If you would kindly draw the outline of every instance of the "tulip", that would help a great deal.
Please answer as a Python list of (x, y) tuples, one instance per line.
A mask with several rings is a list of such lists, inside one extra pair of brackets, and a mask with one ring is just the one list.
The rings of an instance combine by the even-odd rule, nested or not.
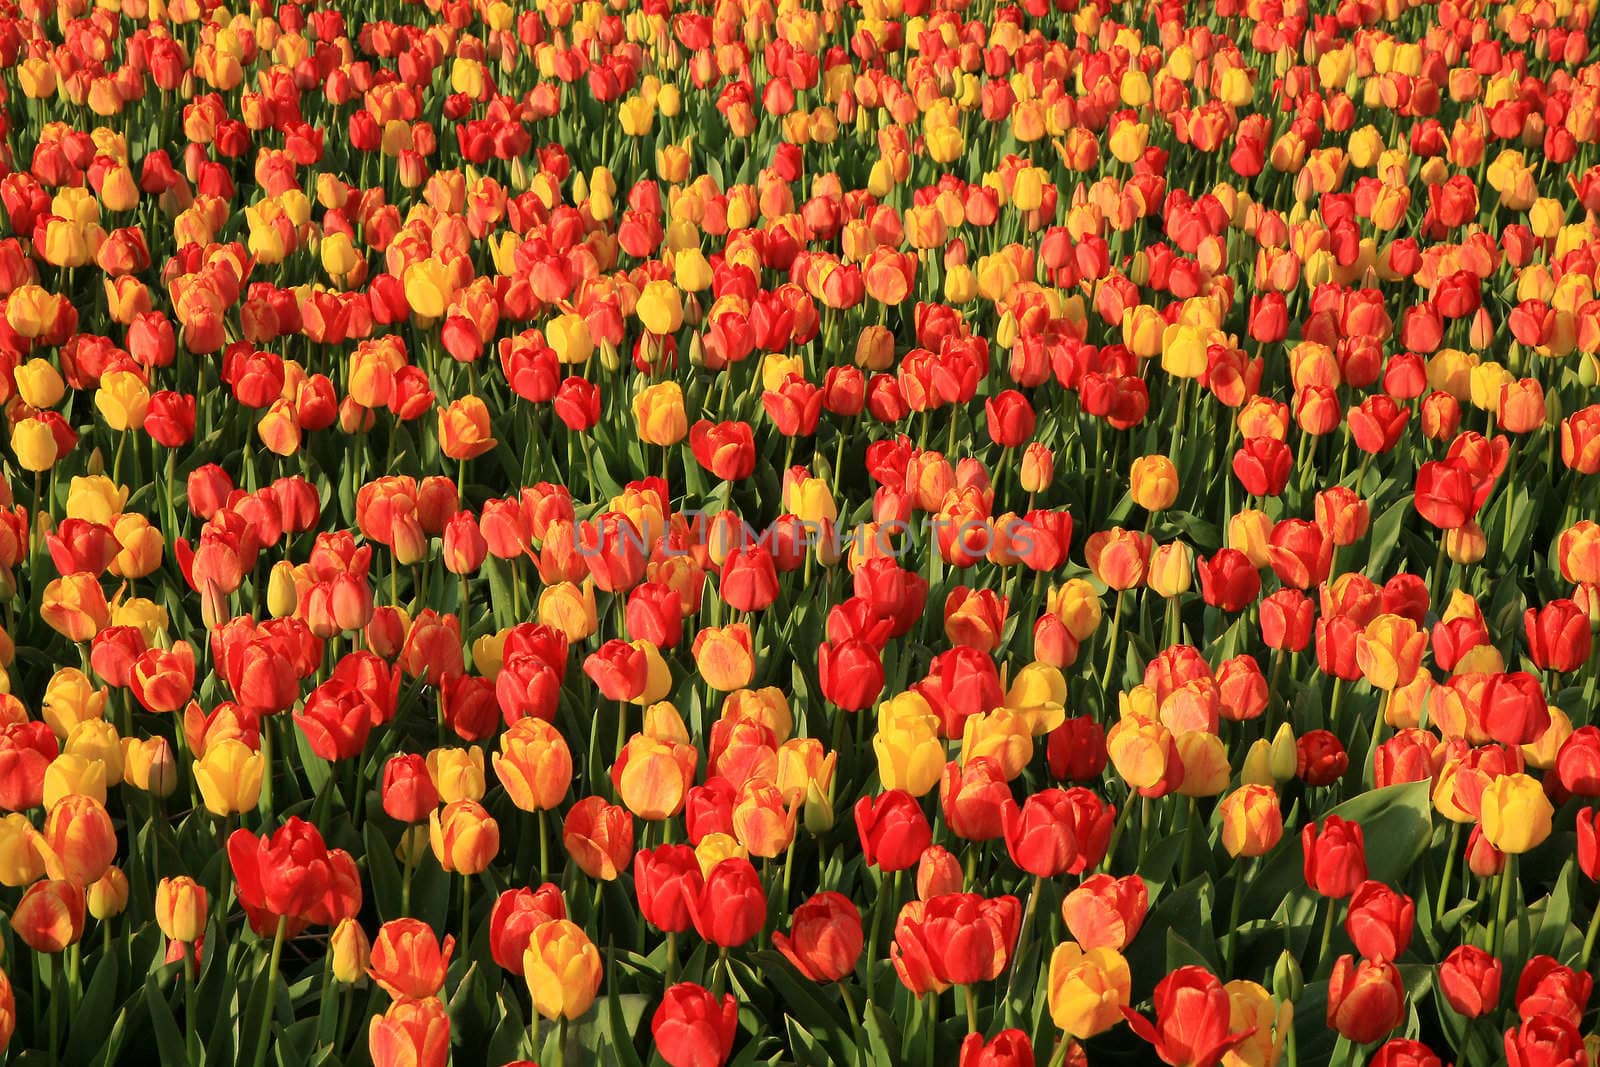
[(1261, 856), (1271, 851), (1282, 837), (1284, 827), (1279, 800), (1276, 790), (1267, 785), (1245, 785), (1224, 798), (1219, 806), (1222, 825), (1222, 842), (1229, 855), (1236, 858)]
[(1163, 1061), (1176, 1067), (1217, 1063), (1224, 1053), (1233, 1050), (1248, 1037), (1247, 1033), (1231, 1033), (1229, 1029), (1232, 1012), (1230, 1000), (1220, 980), (1200, 967), (1189, 965), (1171, 972), (1157, 984), (1153, 997), (1157, 1016), (1155, 1024), (1125, 1006), (1122, 1011), (1135, 1033), (1151, 1043)]
[(759, 877), (749, 861), (741, 858), (730, 858), (717, 863), (707, 875), (692, 904), (690, 913), (694, 926), (702, 938), (723, 948), (737, 947), (750, 940), (761, 928), (765, 921), (767, 898)]
[(1361, 825), (1330, 814), (1320, 829), (1309, 822), (1302, 832), (1305, 880), (1308, 887), (1323, 896), (1337, 899), (1350, 896), (1366, 877), (1365, 848)]
[(1516, 854), (1528, 851), (1544, 841), (1551, 833), (1554, 810), (1538, 781), (1524, 774), (1517, 773), (1499, 776), (1484, 789), (1481, 801), (1483, 833), (1488, 842), (1501, 852)]
[(860, 913), (850, 900), (838, 893), (825, 892), (818, 894), (795, 909), (789, 935), (774, 931), (773, 943), (797, 970), (815, 983), (839, 981), (854, 970), (864, 942)]
[(1382, 1037), (1404, 1021), (1406, 1008), (1406, 991), (1399, 972), (1391, 962), (1364, 960), (1356, 963), (1350, 955), (1343, 955), (1336, 961), (1329, 981), (1327, 1011), (1327, 1025), (1356, 1044), (1368, 1044)]
[(886, 872), (894, 872), (906, 869), (917, 863), (923, 852), (930, 845), (932, 831), (926, 815), (914, 797), (902, 790), (890, 790), (875, 798), (863, 797), (857, 802), (854, 811), (865, 862)]
[(450, 1055), (450, 1020), (445, 1004), (436, 998), (420, 1000), (403, 1000), (391, 1004), (384, 1014), (373, 1017), (368, 1030), (368, 1044), (374, 1067), (445, 1067)]
[(207, 895), (205, 888), (186, 876), (175, 878), (164, 878), (158, 883), (155, 901), (155, 914), (158, 926), (164, 935), (175, 941), (189, 943), (197, 941), (204, 932), (206, 919)]
[(1105, 947), (1120, 952), (1130, 944), (1142, 926), (1147, 913), (1148, 895), (1144, 881), (1137, 874), (1114, 879), (1108, 874), (1097, 874), (1087, 879), (1077, 888), (1067, 894), (1062, 903), (1062, 917), (1073, 938), (1086, 952)]
[(396, 1001), (418, 1001), (434, 997), (443, 986), (455, 939), (447, 934), (441, 944), (431, 927), (417, 919), (401, 918), (384, 923), (372, 944), (367, 974)]
[(59, 953), (82, 937), (86, 908), (86, 898), (82, 888), (64, 880), (48, 880), (34, 883), (23, 894), (11, 914), (12, 929), (20, 940), (36, 953)]
[(358, 982), (366, 975), (370, 959), (371, 946), (366, 934), (353, 918), (345, 918), (338, 924), (330, 938), (329, 947), (330, 966), (335, 980), (347, 985), (352, 985)]
[(1105, 947), (1084, 950), (1076, 943), (1069, 941), (1056, 946), (1051, 958), (1048, 981), (1048, 1001), (1052, 1020), (1069, 1038), (1086, 1039), (1109, 1030), (1123, 1020), (1122, 1012), (1131, 1001), (1131, 976), (1127, 962), (1118, 951)]
[(720, 998), (699, 985), (685, 981), (667, 988), (651, 1020), (651, 1034), (655, 1047), (669, 1067), (722, 1067), (730, 1055), (738, 1027), (738, 1003), (731, 994), (723, 994)]

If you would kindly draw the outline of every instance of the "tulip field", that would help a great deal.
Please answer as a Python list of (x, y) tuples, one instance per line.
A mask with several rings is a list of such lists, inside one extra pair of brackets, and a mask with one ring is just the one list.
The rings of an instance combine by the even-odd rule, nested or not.
[(603, 0), (2, 0), (0, 38), (0, 1061), (40, 1067), (834, 1067), (1444, 1067), (1600, 1067), (1600, 32), (1596, 0)]

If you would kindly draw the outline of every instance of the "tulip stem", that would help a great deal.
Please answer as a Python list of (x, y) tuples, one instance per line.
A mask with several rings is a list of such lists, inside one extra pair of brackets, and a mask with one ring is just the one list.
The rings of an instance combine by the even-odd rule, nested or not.
[(1600, 905), (1597, 905), (1588, 927), (1578, 961), (1577, 972), (1582, 973), (1586, 972), (1598, 937), (1600, 937)]
[(1448, 890), (1454, 869), (1459, 843), (1461, 824), (1452, 821), (1443, 873), (1439, 886), (1438, 896), (1435, 905), (1435, 924), (1441, 922), (1445, 912)]
[(254, 1067), (262, 1067), (266, 1059), (267, 1047), (273, 1017), (275, 1013), (275, 989), (278, 977), (282, 951), (286, 936), (288, 916), (279, 916), (270, 953), (266, 978), (267, 994), (252, 1060)]
[(1012, 954), (1003, 1003), (1006, 1020), (1009, 1024), (1012, 1018), (1012, 1002), (1011, 997), (1023, 947), (1027, 942), (1042, 886), (1043, 879), (1041, 875), (1035, 874), (1020, 926), (1016, 950)]
[(969, 1030), (969, 1034), (975, 1034), (980, 1033), (977, 1002), (973, 985), (969, 984), (961, 987), (964, 999)]
[(861, 1055), (868, 1049), (868, 1044), (864, 1037), (860, 1015), (846, 981), (839, 981), (839, 986), (844, 1004), (852, 1027), (853, 1045), (859, 1062)]
[(1257, 860), (1252, 856), (1245, 864), (1241, 870), (1230, 907), (1230, 915), (1224, 945), (1224, 963), (1225, 973), (1231, 973), (1237, 942), (1237, 934), (1243, 899), (1246, 885), (1251, 879)]
[(1100, 687), (1103, 693), (1109, 692), (1111, 682), (1114, 672), (1118, 642), (1121, 626), (1126, 591), (1118, 589), (1111, 629), (1108, 636), (1107, 651), (1107, 661), (1101, 678)]
[(552, 1061), (553, 1067), (564, 1067), (567, 1036), (568, 1021), (564, 1014), (558, 1024), (556, 1049)]
[[(265, 716), (260, 719), (259, 737), (263, 768), (260, 802), (260, 810), (265, 820), (270, 823), (273, 816), (273, 765), (272, 720), (270, 716)], [(183, 736), (181, 729), (178, 736)]]
[(1330, 897), (1327, 901), (1327, 909), (1323, 926), (1317, 959), (1317, 965), (1319, 969), (1327, 962), (1334, 928), (1337, 905), (1336, 899)]
[(50, 1064), (54, 1065), (59, 1063), (59, 1039), (61, 1002), (63, 998), (62, 979), (63, 971), (60, 958), (50, 958), (51, 967), (48, 1048)]
[(195, 945), (184, 945), (186, 1047), (190, 1062), (198, 1066), (202, 1061), (197, 1029), (198, 1019), (198, 1002), (197, 1004)]
[(678, 965), (677, 954), (677, 934), (673, 931), (667, 931), (666, 942), (665, 985), (669, 988), (676, 983)]
[(1050, 1067), (1060, 1067), (1064, 1064), (1073, 1039), (1063, 1033), (1049, 1062)]
[(1491, 930), (1491, 939), (1488, 949), (1490, 956), (1498, 956), (1500, 950), (1509, 912), (1511, 882), (1514, 878), (1516, 862), (1516, 854), (1511, 854), (1506, 856), (1506, 862), (1499, 875), (1499, 896), (1495, 920)]
[(461, 913), (462, 945), (464, 954), (469, 955), (471, 951), (470, 930), (470, 893), (471, 881), (470, 876), (464, 875), (462, 879), (462, 908)]
[(1101, 873), (1109, 873), (1113, 865), (1117, 847), (1133, 804), (1135, 794), (1131, 789), (1125, 799), (1121, 809), (1117, 814), (1106, 852), (1100, 867)]

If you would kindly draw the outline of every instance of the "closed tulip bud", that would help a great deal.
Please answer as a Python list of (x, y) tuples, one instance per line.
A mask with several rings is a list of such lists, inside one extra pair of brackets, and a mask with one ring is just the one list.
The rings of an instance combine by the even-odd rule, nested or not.
[(498, 824), (480, 804), (471, 799), (461, 799), (429, 815), (429, 843), (436, 859), (444, 870), (465, 875), (479, 874), (486, 869), (499, 850), (500, 837)]
[(444, 1002), (436, 997), (422, 1000), (406, 1000), (393, 1002), (384, 1014), (373, 1016), (368, 1029), (368, 1045), (374, 1067), (444, 1067), (450, 1056), (450, 1019)]
[(47, 817), (39, 845), (50, 878), (68, 881), (83, 888), (99, 879), (110, 866), (117, 852), (117, 840), (109, 815), (101, 801), (82, 795), (68, 795), (54, 806)]
[(1304, 978), (1298, 959), (1290, 950), (1285, 949), (1280, 955), (1273, 968), (1272, 979), (1274, 995), (1284, 1002), (1291, 1003), (1297, 1001), (1304, 989)]
[(773, 932), (773, 943), (795, 968), (812, 981), (821, 983), (839, 981), (854, 970), (863, 946), (862, 920), (858, 909), (848, 898), (832, 891), (818, 894), (796, 908), (793, 914), (790, 933)]
[(659, 740), (640, 734), (631, 738), (613, 766), (611, 776), (613, 785), (624, 804), (636, 817), (650, 821), (660, 821), (674, 817), (681, 811), (689, 788), (693, 783), (699, 750), (692, 745)]
[(1191, 588), (1194, 569), (1194, 554), (1188, 545), (1180, 541), (1164, 544), (1157, 547), (1151, 556), (1146, 584), (1159, 596), (1169, 599), (1179, 596)]
[(332, 974), (335, 980), (346, 985), (354, 985), (366, 978), (371, 950), (368, 937), (355, 919), (346, 917), (340, 922), (329, 939), (329, 957)]
[(1359, 824), (1330, 814), (1320, 829), (1313, 823), (1307, 823), (1302, 832), (1305, 880), (1308, 887), (1321, 895), (1336, 899), (1348, 897), (1365, 878), (1367, 872), (1363, 834)]
[(580, 927), (566, 919), (554, 919), (537, 927), (532, 933), (524, 958), (524, 976), (530, 991), (534, 1007), (545, 1019), (575, 1019), (583, 1015), (593, 1002), (601, 984), (603, 969), (598, 951)]
[(964, 884), (964, 875), (959, 862), (953, 854), (941, 846), (931, 845), (923, 851), (918, 863), (917, 876), (917, 898), (923, 901), (945, 894), (961, 892)]
[(555, 807), (564, 799), (569, 789), (573, 772), (572, 756), (565, 739), (553, 725), (541, 719), (526, 716), (501, 735), (500, 751), (493, 756), (493, 768), (513, 804), (523, 811), (544, 811)]
[(1267, 785), (1244, 785), (1223, 799), (1219, 807), (1222, 843), (1230, 855), (1236, 858), (1261, 856), (1272, 850), (1282, 838), (1284, 828), (1278, 794)]
[(173, 878), (163, 878), (157, 888), (155, 902), (155, 915), (157, 923), (163, 934), (176, 942), (195, 943), (204, 931), (206, 922), (207, 894), (205, 888), (186, 875)]
[(1554, 810), (1539, 781), (1525, 774), (1515, 773), (1498, 776), (1484, 789), (1481, 800), (1481, 825), (1484, 836), (1498, 851), (1509, 854), (1519, 854), (1530, 850), (1543, 842), (1551, 833)]
[(1445, 1000), (1456, 1013), (1468, 1019), (1479, 1018), (1499, 1008), (1503, 968), (1501, 962), (1482, 949), (1472, 945), (1461, 945), (1451, 951), (1439, 965), (1438, 986)]
[(267, 596), (268, 613), (274, 618), (283, 618), (294, 614), (298, 603), (298, 596), (294, 567), (288, 560), (280, 560), (270, 569)]
[(1272, 773), (1271, 744), (1266, 738), (1259, 738), (1251, 743), (1241, 767), (1241, 782), (1246, 785), (1269, 787), (1275, 791), (1279, 783)]
[(1271, 749), (1271, 769), (1274, 779), (1281, 783), (1297, 777), (1299, 765), (1299, 750), (1296, 738), (1289, 723), (1282, 723), (1273, 737)]
[(1469, 566), (1480, 562), (1487, 553), (1487, 536), (1477, 522), (1469, 519), (1459, 527), (1443, 531), (1446, 552), (1451, 561), (1465, 566)]
[(12, 813), (0, 818), (0, 884), (15, 888), (28, 885), (43, 877), (45, 873), (44, 860), (39, 848), (41, 840), (38, 832), (25, 814)]
[(1401, 976), (1393, 964), (1387, 961), (1362, 960), (1357, 964), (1349, 954), (1337, 959), (1329, 980), (1327, 1008), (1328, 1027), (1357, 1044), (1367, 1044), (1378, 1040), (1404, 1021), (1406, 1008), (1406, 992)]
[(1144, 456), (1134, 460), (1130, 473), (1130, 494), (1136, 504), (1150, 512), (1158, 512), (1171, 507), (1177, 496), (1179, 488), (1178, 474), (1175, 466), (1169, 458), (1160, 454)]
[(53, 364), (45, 359), (36, 357), (27, 361), (17, 368), (15, 372), (18, 393), (29, 406), (42, 409), (55, 407), (65, 394), (65, 383)]
[(1131, 1003), (1131, 975), (1127, 962), (1118, 951), (1108, 948), (1097, 948), (1086, 951), (1075, 942), (1067, 941), (1057, 946), (1051, 957), (1048, 980), (1048, 1002), (1052, 1020), (1067, 1036), (1083, 1040), (1105, 1032), (1123, 1021), (1123, 1010)]
[(130, 891), (127, 875), (118, 867), (112, 866), (96, 881), (86, 889), (86, 903), (89, 914), (98, 920), (105, 921), (123, 913), (127, 906)]
[(1027, 445), (1024, 449), (1019, 478), (1022, 490), (1031, 494), (1045, 491), (1053, 483), (1055, 466), (1053, 453), (1048, 447), (1038, 442), (1034, 442)]
[(254, 809), (258, 803), (265, 768), (263, 756), (238, 740), (227, 738), (206, 746), (203, 757), (193, 764), (193, 772), (207, 810), (220, 818)]
[(1411, 898), (1392, 889), (1383, 883), (1369, 880), (1360, 885), (1350, 900), (1346, 921), (1346, 930), (1358, 951), (1367, 958), (1390, 960), (1398, 958), (1408, 946), (1412, 935), (1416, 908)]
[(178, 777), (176, 760), (170, 744), (165, 737), (156, 737), (145, 739), (123, 739), (123, 782), (161, 798), (169, 797), (176, 788)]

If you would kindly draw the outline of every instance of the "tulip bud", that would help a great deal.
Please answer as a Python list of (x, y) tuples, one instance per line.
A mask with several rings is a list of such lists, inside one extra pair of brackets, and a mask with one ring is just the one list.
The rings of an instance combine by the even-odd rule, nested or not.
[(1304, 978), (1299, 962), (1295, 955), (1287, 949), (1281, 953), (1273, 969), (1272, 982), (1274, 995), (1281, 1001), (1292, 1003), (1298, 1000), (1304, 988)]
[(129, 883), (126, 875), (119, 867), (111, 866), (101, 877), (87, 888), (87, 905), (89, 913), (98, 920), (105, 921), (121, 914), (126, 908), (129, 896)]
[(273, 618), (282, 618), (292, 615), (297, 607), (298, 593), (294, 578), (294, 566), (286, 560), (280, 560), (272, 566), (269, 577), (268, 596), (268, 610)]
[(1247, 785), (1260, 785), (1275, 788), (1278, 783), (1272, 772), (1271, 743), (1264, 738), (1258, 738), (1253, 742), (1248, 750), (1241, 769), (1241, 783)]
[(175, 941), (191, 943), (197, 940), (205, 930), (207, 897), (205, 888), (186, 875), (173, 878), (163, 878), (157, 888), (155, 902), (155, 915), (158, 926), (167, 937)]
[(1295, 777), (1298, 765), (1298, 752), (1295, 735), (1288, 722), (1281, 724), (1271, 743), (1270, 766), (1273, 777), (1280, 783), (1286, 782)]
[(361, 926), (353, 919), (348, 917), (339, 922), (330, 939), (330, 955), (332, 971), (335, 980), (348, 985), (353, 985), (365, 979), (370, 956), (370, 941)]

